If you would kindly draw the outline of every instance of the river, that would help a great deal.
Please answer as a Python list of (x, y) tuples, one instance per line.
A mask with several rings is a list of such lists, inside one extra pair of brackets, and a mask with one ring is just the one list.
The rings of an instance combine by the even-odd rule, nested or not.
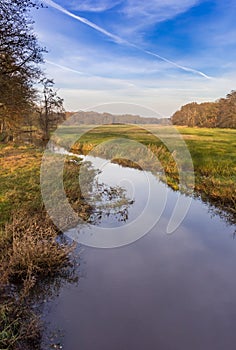
[[(110, 186), (121, 185), (125, 190), (130, 203), (124, 212), (108, 212), (104, 209), (94, 225), (85, 225), (69, 230), (68, 234), (84, 244), (78, 244), (79, 262), (76, 273), (79, 277), (79, 284), (64, 284), (57, 295), (44, 306), (43, 318), (48, 326), (43, 342), (45, 350), (50, 332), (59, 331), (53, 347), (68, 350), (120, 350), (127, 349), (144, 350), (213, 350), (234, 349), (236, 342), (236, 281), (235, 277), (236, 261), (236, 240), (234, 240), (235, 226), (231, 225), (218, 215), (214, 215), (207, 204), (198, 199), (193, 199), (189, 209), (181, 224), (171, 235), (165, 232), (179, 194), (169, 188), (151, 174), (135, 169), (125, 168), (100, 158), (86, 157), (95, 167), (100, 169), (99, 181)], [(112, 249), (94, 248), (99, 243), (96, 238), (102, 228), (106, 230), (119, 228), (116, 233), (118, 237)], [(119, 233), (127, 227), (131, 228), (126, 232), (129, 238), (126, 243), (119, 241)], [(189, 199), (184, 195), (180, 195), (180, 200), (184, 203)], [(147, 231), (143, 236), (133, 230)], [(146, 229), (149, 222), (150, 229)]]

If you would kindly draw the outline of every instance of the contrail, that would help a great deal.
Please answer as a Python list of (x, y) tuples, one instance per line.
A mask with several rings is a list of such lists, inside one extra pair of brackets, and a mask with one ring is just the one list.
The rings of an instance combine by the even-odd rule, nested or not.
[(172, 65), (176, 66), (176, 67), (185, 71), (195, 73), (200, 75), (207, 79), (212, 79), (211, 77), (202, 72), (198, 70), (180, 65), (168, 59), (164, 58), (164, 57), (150, 51), (141, 49), (148, 54), (158, 58)]
[(48, 60), (45, 60), (45, 62), (49, 64), (65, 70), (70, 71), (76, 73), (80, 75), (85, 75), (87, 74), (80, 71), (73, 69), (63, 65), (58, 64)]
[(122, 82), (123, 85), (128, 86), (136, 86), (131, 82), (126, 80), (124, 84), (124, 80), (117, 79), (105, 77), (100, 76), (83, 72), (79, 71), (75, 69), (73, 69), (67, 66), (58, 64), (53, 62), (49, 60), (45, 60), (45, 62), (49, 64), (64, 70), (67, 71), (69, 71), (77, 74), (82, 75), (89, 77), (95, 77), (104, 79), (110, 81)]
[(43, 0), (44, 3), (52, 7), (69, 16), (81, 22), (98, 31), (110, 38), (117, 43), (127, 43), (128, 45), (128, 42), (127, 42), (118, 36), (115, 35), (111, 33), (92, 22), (83, 17), (76, 15), (67, 10), (58, 4), (51, 0)]
[(158, 58), (158, 59), (168, 63), (173, 66), (187, 72), (191, 72), (192, 73), (197, 74), (207, 79), (211, 79), (213, 78), (204, 73), (198, 70), (180, 65), (162, 56), (152, 52), (144, 49), (134, 44), (129, 42), (118, 36), (110, 32), (90, 21), (83, 17), (76, 15), (72, 13), (53, 1), (54, 0), (43, 0), (44, 3), (73, 18), (85, 24), (103, 34), (111, 39), (116, 43), (121, 44), (123, 44), (136, 48), (136, 49), (154, 57)]

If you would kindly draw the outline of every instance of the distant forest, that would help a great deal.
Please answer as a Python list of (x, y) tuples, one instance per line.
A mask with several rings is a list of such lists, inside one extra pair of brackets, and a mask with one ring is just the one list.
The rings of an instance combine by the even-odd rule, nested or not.
[(70, 115), (70, 119), (69, 123), (72, 124), (121, 124), (125, 123), (136, 124), (167, 124), (169, 121), (169, 119), (165, 118), (145, 117), (141, 117), (138, 115), (125, 114), (121, 115), (115, 115), (108, 113), (100, 113), (92, 111), (80, 111), (76, 113), (66, 113), (66, 115), (67, 119)]
[(199, 104), (195, 102), (189, 103), (181, 107), (181, 109), (174, 113), (171, 119), (173, 124), (178, 125), (185, 125), (191, 127), (197, 126), (198, 127), (207, 127), (232, 128), (236, 128), (236, 91), (232, 89), (231, 93), (227, 94), (226, 98), (222, 98), (214, 102), (205, 102)]

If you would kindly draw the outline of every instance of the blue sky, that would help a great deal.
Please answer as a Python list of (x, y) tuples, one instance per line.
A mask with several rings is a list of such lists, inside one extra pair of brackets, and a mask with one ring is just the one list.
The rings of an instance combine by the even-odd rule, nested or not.
[[(236, 87), (236, 2), (232, 0), (213, 0), (209, 1), (195, 0), (150, 0), (146, 2), (142, 0), (44, 0), (48, 7), (33, 12), (36, 33), (42, 45), (47, 47), (46, 63), (44, 68), (48, 76), (54, 78), (60, 96), (64, 98), (67, 110), (92, 109), (97, 104), (122, 103), (142, 105), (155, 111), (164, 116), (169, 116), (183, 104), (193, 101), (211, 101), (223, 96)], [(109, 111), (109, 106), (100, 108)]]

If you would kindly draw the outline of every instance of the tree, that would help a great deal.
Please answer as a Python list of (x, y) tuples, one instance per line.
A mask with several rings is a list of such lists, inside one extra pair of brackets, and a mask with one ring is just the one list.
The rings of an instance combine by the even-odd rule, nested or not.
[(172, 122), (175, 124), (182, 125), (193, 126), (196, 124), (196, 120), (199, 112), (199, 106), (196, 102), (192, 102), (181, 107), (181, 110), (176, 112), (172, 117)]
[(190, 126), (207, 127), (236, 128), (236, 91), (232, 90), (231, 93), (227, 94), (226, 98), (222, 98), (214, 102), (205, 102), (200, 104), (194, 103), (190, 103), (186, 105), (182, 106), (180, 110), (174, 113), (171, 119), (173, 124)]
[(29, 0), (1, 0), (0, 5), (0, 133), (11, 133), (21, 122), (25, 115), (31, 108), (36, 95), (33, 85), (41, 75), (41, 71), (39, 67), (39, 63), (43, 62), (43, 53), (45, 49), (41, 48), (38, 43), (32, 27), (33, 23), (28, 13), (32, 7), (38, 7), (35, 1)]
[(218, 122), (219, 126), (224, 127), (231, 128), (229, 127), (236, 128), (236, 91), (232, 90), (229, 94), (227, 94), (226, 98), (222, 99), (219, 100), (219, 113)]
[(34, 65), (42, 62), (42, 53), (44, 50), (38, 44), (38, 42), (32, 28), (33, 22), (29, 16), (29, 10), (33, 7), (38, 7), (34, 0), (2, 0), (0, 3), (0, 54), (1, 74), (13, 74), (15, 73), (30, 77), (30, 78), (38, 76), (40, 69)]
[(17, 132), (23, 122), (25, 117), (31, 112), (33, 105), (33, 101), (36, 95), (35, 90), (27, 84), (27, 82), (22, 80), (22, 77), (19, 76), (11, 77), (11, 79), (6, 76), (4, 77), (0, 75), (0, 99), (1, 103), (0, 114), (0, 131), (2, 138), (6, 138), (13, 137), (13, 134)]
[(58, 123), (65, 119), (65, 113), (63, 105), (63, 99), (58, 96), (57, 92), (54, 88), (54, 80), (45, 78), (41, 80), (41, 82), (43, 87), (42, 96), (40, 103), (37, 109), (37, 111), (39, 118), (39, 124), (42, 131), (42, 137), (43, 141), (48, 141), (50, 137), (50, 132), (54, 127), (58, 125)]

